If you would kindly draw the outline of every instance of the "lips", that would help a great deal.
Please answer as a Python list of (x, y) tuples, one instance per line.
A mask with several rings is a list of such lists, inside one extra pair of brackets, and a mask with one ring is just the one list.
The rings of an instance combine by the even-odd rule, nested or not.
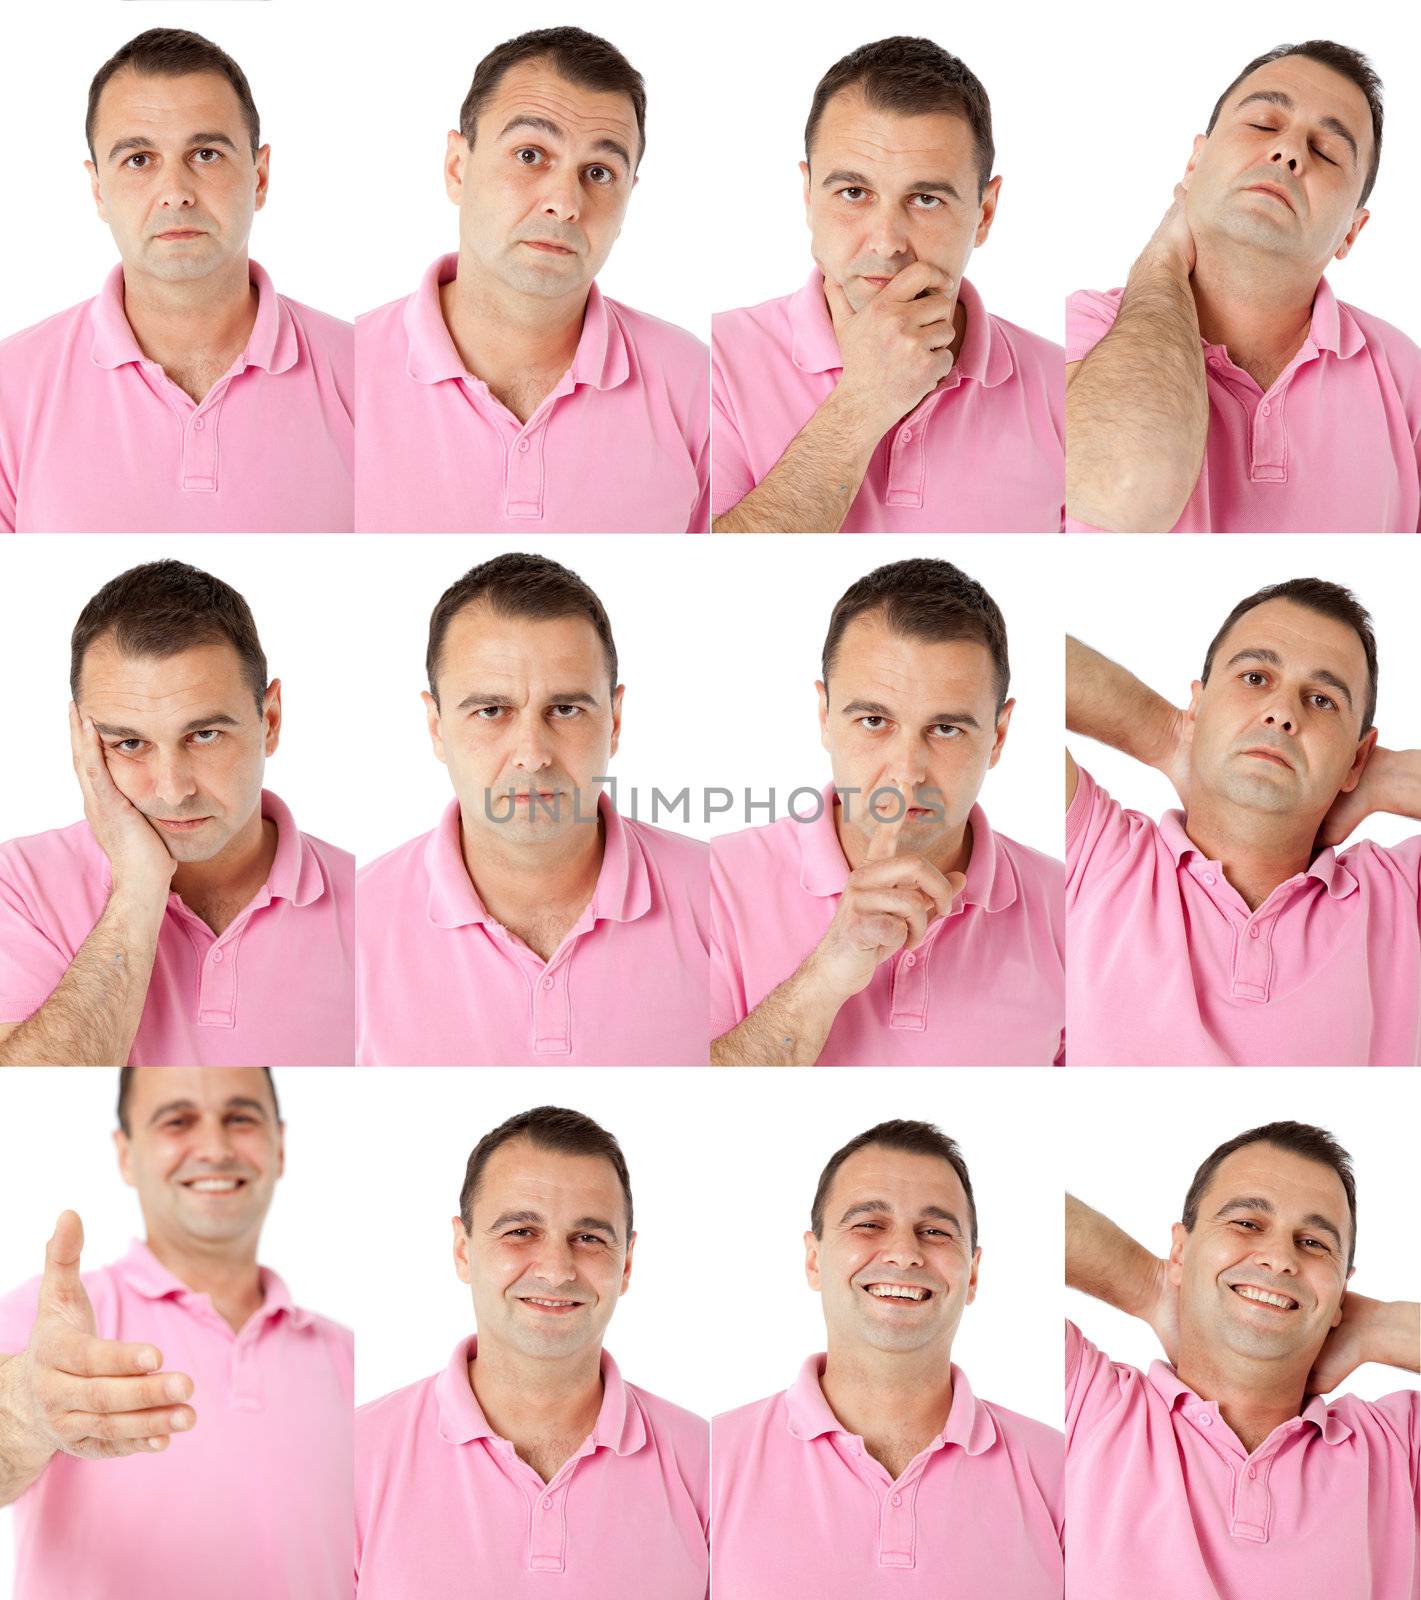
[(933, 1291), (923, 1286), (890, 1281), (880, 1281), (864, 1285), (864, 1292), (877, 1301), (898, 1304), (923, 1304), (933, 1298)]
[(522, 242), (528, 247), (548, 253), (560, 255), (571, 255), (575, 253), (572, 248), (552, 241), (542, 240), (527, 240)]
[(1270, 747), (1250, 747), (1242, 752), (1242, 754), (1260, 759), (1265, 759), (1280, 765), (1290, 771), (1293, 770), (1292, 763), (1278, 751)]
[(566, 1315), (580, 1308), (585, 1303), (554, 1296), (516, 1296), (520, 1304), (527, 1306), (542, 1315)]
[(1247, 192), (1258, 192), (1270, 195), (1284, 203), (1291, 210), (1295, 210), (1290, 196), (1281, 187), (1271, 184), (1261, 183), (1248, 186)]
[(166, 819), (153, 817), (149, 819), (159, 826), (174, 832), (183, 832), (195, 830), (211, 819), (205, 816), (191, 819)]
[(1236, 1283), (1228, 1286), (1235, 1295), (1251, 1304), (1260, 1306), (1284, 1314), (1299, 1309), (1299, 1302), (1290, 1296), (1249, 1283)]
[(212, 1176), (181, 1181), (181, 1186), (194, 1193), (222, 1195), (235, 1193), (245, 1186), (247, 1179), (233, 1176)]

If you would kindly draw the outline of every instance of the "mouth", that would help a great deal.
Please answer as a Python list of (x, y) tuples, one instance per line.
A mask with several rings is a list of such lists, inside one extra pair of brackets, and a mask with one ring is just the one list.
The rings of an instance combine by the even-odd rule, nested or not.
[(1240, 1298), (1279, 1314), (1286, 1314), (1299, 1309), (1299, 1302), (1288, 1296), (1250, 1284), (1234, 1284), (1229, 1286), (1232, 1292)]
[(520, 1304), (529, 1307), (539, 1314), (551, 1316), (567, 1315), (581, 1308), (582, 1302), (554, 1297), (517, 1297)]
[(542, 805), (547, 805), (560, 797), (560, 791), (531, 791), (527, 792), (515, 792), (510, 797), (517, 806), (531, 806), (535, 803)]
[(869, 1297), (879, 1301), (902, 1305), (923, 1304), (934, 1298), (933, 1291), (921, 1286), (892, 1282), (878, 1282), (864, 1285), (863, 1290)]
[(203, 237), (205, 231), (194, 229), (175, 229), (160, 233), (154, 237), (166, 240), (184, 240)]
[(521, 241), (527, 247), (546, 253), (564, 256), (569, 256), (575, 253), (571, 248), (557, 244), (551, 241), (535, 240)]
[(195, 831), (212, 818), (204, 816), (199, 818), (182, 820), (172, 820), (153, 817), (149, 819), (157, 825), (170, 832), (181, 833)]
[(1278, 764), (1287, 770), (1293, 771), (1292, 764), (1275, 750), (1265, 747), (1253, 747), (1242, 752), (1244, 755)]
[(1267, 195), (1281, 202), (1291, 211), (1295, 209), (1291, 200), (1285, 191), (1272, 185), (1258, 184), (1249, 186), (1245, 192), (1253, 192)]
[(247, 1180), (237, 1177), (206, 1177), (182, 1181), (181, 1185), (191, 1193), (206, 1195), (222, 1196), (234, 1194), (246, 1186)]

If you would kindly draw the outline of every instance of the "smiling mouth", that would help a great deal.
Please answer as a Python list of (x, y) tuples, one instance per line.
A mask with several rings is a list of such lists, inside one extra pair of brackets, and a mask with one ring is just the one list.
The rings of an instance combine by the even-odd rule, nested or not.
[(241, 1178), (228, 1177), (226, 1178), (202, 1178), (183, 1181), (181, 1185), (191, 1192), (201, 1194), (222, 1195), (235, 1193), (246, 1185), (246, 1180)]
[(1233, 1293), (1250, 1302), (1282, 1312), (1299, 1310), (1299, 1303), (1290, 1297), (1247, 1284), (1229, 1285)]
[(582, 1302), (550, 1297), (518, 1297), (520, 1304), (527, 1305), (544, 1314), (566, 1314), (581, 1307)]
[(871, 1298), (903, 1304), (922, 1304), (933, 1298), (933, 1291), (920, 1286), (892, 1283), (874, 1283), (864, 1286), (864, 1290)]

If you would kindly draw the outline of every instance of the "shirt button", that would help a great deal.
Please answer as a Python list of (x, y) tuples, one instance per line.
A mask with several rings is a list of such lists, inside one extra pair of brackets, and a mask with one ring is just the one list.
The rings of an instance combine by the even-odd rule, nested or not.
[(1256, 925), (1250, 926), (1249, 933), (1251, 938), (1256, 939), (1260, 936), (1260, 930)]
[(194, 421), (194, 426), (196, 430), (200, 431), (205, 428), (205, 418), (199, 417)]
[(518, 446), (520, 453), (526, 453), (529, 449), (529, 442), (526, 438), (519, 441), (519, 445)]
[(214, 963), (221, 963), (224, 958), (224, 952), (220, 947), (214, 949), (212, 953), (212, 959)]
[(910, 428), (904, 428), (900, 435), (901, 442), (905, 444), (911, 442), (913, 435), (913, 430)]
[(548, 1510), (552, 1508), (553, 1502), (551, 1498), (544, 1498), (542, 1503), (543, 1509)]
[(1201, 1426), (1208, 1427), (1212, 1425), (1212, 1416), (1206, 1412), (1201, 1414), (1198, 1419)]
[(915, 954), (909, 953), (905, 958), (904, 964), (908, 967), (914, 967), (917, 959)]
[(1217, 354), (1211, 354), (1208, 359), (1210, 365), (1216, 368), (1222, 364), (1222, 358)]
[(1253, 1467), (1249, 1467), (1247, 1474), (1247, 1476), (1250, 1480), (1254, 1480), (1256, 1477), (1256, 1471)]
[(902, 1500), (901, 1494), (895, 1493), (892, 1497), (892, 1505), (896, 1507), (901, 1506)]
[(541, 981), (541, 985), (544, 990), (550, 990), (554, 985), (554, 979), (550, 976), (545, 976)]
[(1202, 876), (1202, 881), (1207, 885), (1212, 886), (1217, 882), (1214, 874), (1205, 872)]
[(1271, 406), (1265, 402), (1261, 407), (1261, 414), (1266, 417), (1271, 415)]

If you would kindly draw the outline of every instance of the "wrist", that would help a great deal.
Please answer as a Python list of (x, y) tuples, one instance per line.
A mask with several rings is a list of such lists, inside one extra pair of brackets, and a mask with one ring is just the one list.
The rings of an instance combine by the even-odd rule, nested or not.
[(42, 1438), (28, 1420), (29, 1408), (23, 1401), (22, 1386), (27, 1385), (26, 1358), (24, 1352), (0, 1359), (0, 1459), (10, 1475), (25, 1478), (35, 1477), (55, 1453), (52, 1443)]
[(851, 375), (845, 372), (820, 408), (819, 414), (827, 424), (834, 427), (839, 445), (853, 453), (853, 464), (861, 473), (866, 472), (871, 457), (879, 442), (897, 420), (897, 415), (885, 415), (886, 409), (882, 402), (858, 389)]
[(826, 1036), (840, 1009), (852, 993), (834, 981), (832, 965), (822, 959), (820, 948), (816, 947), (792, 978), (790, 999), (796, 1014), (807, 1032), (820, 1032)]
[(152, 873), (121, 873), (115, 870), (106, 912), (119, 921), (126, 931), (141, 935), (151, 931), (155, 936), (165, 911), (171, 887), (171, 874), (166, 879)]
[(1162, 276), (1181, 286), (1187, 286), (1192, 275), (1194, 263), (1191, 253), (1178, 243), (1155, 238), (1148, 243), (1132, 267), (1126, 287), (1140, 280), (1154, 280)]

